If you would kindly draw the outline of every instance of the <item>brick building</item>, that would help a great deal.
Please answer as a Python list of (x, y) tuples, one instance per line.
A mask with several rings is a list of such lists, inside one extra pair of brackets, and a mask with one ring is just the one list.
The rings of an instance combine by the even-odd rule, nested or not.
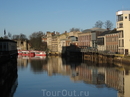
[(118, 53), (118, 36), (119, 32), (115, 30), (112, 31), (107, 34), (106, 35), (106, 50), (114, 53)]
[(97, 28), (93, 28), (91, 29), (87, 29), (83, 31), (83, 32), (78, 34), (78, 46), (81, 47), (92, 47), (96, 48), (97, 46), (96, 41), (97, 43), (97, 36), (101, 34), (103, 32), (107, 30), (105, 29)]

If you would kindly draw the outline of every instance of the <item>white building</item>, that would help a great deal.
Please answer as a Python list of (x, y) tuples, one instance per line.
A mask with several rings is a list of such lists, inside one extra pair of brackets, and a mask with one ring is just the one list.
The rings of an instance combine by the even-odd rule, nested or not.
[(129, 53), (130, 55), (130, 10), (122, 10), (124, 11), (120, 11), (116, 12), (117, 20), (116, 24), (117, 28), (116, 26), (118, 32), (119, 30), (120, 32), (119, 33), (118, 46), (119, 46), (118, 51), (119, 53), (128, 55)]

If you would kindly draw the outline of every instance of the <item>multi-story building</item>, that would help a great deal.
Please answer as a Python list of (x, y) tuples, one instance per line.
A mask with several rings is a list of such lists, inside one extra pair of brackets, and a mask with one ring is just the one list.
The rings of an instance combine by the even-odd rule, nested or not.
[(119, 35), (118, 44), (119, 48), (118, 46), (118, 52), (122, 54), (126, 54), (126, 55), (130, 54), (130, 25), (129, 27), (130, 23), (130, 10), (122, 10), (124, 11), (120, 11), (116, 12), (117, 20), (116, 24), (117, 28), (116, 26), (117, 30), (118, 32), (119, 30)]
[(17, 43), (17, 50), (30, 50), (30, 46), (27, 40), (22, 41), (24, 40), (15, 40)]
[(98, 45), (97, 48), (98, 46), (98, 51), (106, 52), (117, 53), (118, 53), (118, 36), (119, 32), (115, 29), (111, 31), (109, 30), (104, 32), (99, 35), (97, 41)]
[(106, 36), (105, 35), (111, 31), (104, 31), (104, 32), (100, 34), (97, 38), (97, 48), (100, 53), (101, 50), (101, 52), (106, 50)]
[(83, 32), (78, 34), (78, 46), (81, 47), (87, 47), (85, 46), (90, 47), (96, 48), (97, 46), (96, 41), (97, 43), (97, 36), (101, 34), (103, 32), (107, 30), (105, 29), (97, 28), (93, 28), (91, 29), (87, 29), (83, 31)]
[(78, 39), (76, 36), (79, 35), (77, 34), (82, 32), (70, 32), (68, 33), (66, 32), (62, 34), (47, 32), (47, 47), (49, 51), (49, 53), (54, 54), (60, 54), (65, 53), (67, 46), (70, 46), (70, 44), (74, 44), (77, 45)]
[(106, 50), (114, 53), (118, 53), (118, 31), (114, 30), (105, 35), (106, 37)]
[(47, 32), (47, 47), (49, 51), (49, 53), (54, 54), (59, 54), (58, 50), (59, 52), (59, 42), (60, 38), (59, 40), (59, 34), (54, 32), (53, 33), (49, 32)]

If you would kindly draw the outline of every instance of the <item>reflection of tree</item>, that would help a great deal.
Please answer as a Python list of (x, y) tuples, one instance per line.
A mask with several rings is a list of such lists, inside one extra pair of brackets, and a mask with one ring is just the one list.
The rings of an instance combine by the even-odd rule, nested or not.
[(30, 62), (31, 70), (34, 72), (42, 72), (43, 70), (43, 65), (46, 65), (47, 64), (47, 60), (31, 60)]

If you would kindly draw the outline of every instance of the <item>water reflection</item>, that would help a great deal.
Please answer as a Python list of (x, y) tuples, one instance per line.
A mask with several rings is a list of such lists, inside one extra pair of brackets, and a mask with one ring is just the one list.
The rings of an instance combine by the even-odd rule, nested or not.
[(17, 61), (14, 59), (10, 60), (8, 60), (8, 62), (1, 63), (0, 66), (0, 97), (13, 97), (14, 94), (18, 84), (17, 77)]
[[(18, 60), (18, 66), (20, 69), (27, 68), (29, 64), (30, 65), (31, 71), (35, 73), (38, 73), (47, 72), (48, 77), (49, 76), (53, 76), (58, 75), (69, 76), (72, 82), (82, 82), (86, 84), (86, 85), (90, 85), (98, 89), (105, 88), (112, 88), (118, 91), (117, 93), (117, 97), (130, 97), (130, 91), (129, 93), (130, 85), (130, 70), (128, 66), (126, 67), (122, 65), (118, 66), (118, 64), (116, 65), (104, 65), (94, 64), (94, 63), (89, 61), (83, 62), (81, 60), (75, 59), (76, 60), (67, 59), (55, 56), (51, 56), (53, 57), (47, 57), (37, 58), (19, 57)], [(99, 96), (97, 95), (97, 97), (101, 97)], [(94, 97), (96, 96), (91, 96)]]

